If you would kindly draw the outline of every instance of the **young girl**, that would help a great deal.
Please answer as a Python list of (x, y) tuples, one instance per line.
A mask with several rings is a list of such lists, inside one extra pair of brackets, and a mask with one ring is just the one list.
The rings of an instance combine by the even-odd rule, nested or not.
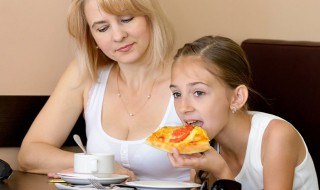
[(205, 36), (191, 43), (186, 44), (178, 52), (175, 58), (172, 70), (172, 76), (170, 88), (174, 96), (175, 107), (180, 119), (186, 123), (201, 126), (206, 130), (210, 139), (214, 139), (213, 148), (201, 154), (182, 155), (175, 149), (169, 156), (171, 163), (176, 167), (189, 167), (201, 171), (203, 180), (209, 179), (210, 183), (218, 179), (230, 179), (242, 183), (242, 189), (257, 190), (266, 189), (264, 190), (318, 189), (318, 182), (314, 164), (303, 139), (296, 129), (288, 122), (274, 115), (255, 111), (248, 111), (247, 99), (253, 91), (249, 86), (251, 79), (251, 73), (249, 64), (241, 47), (233, 41), (227, 38), (218, 36)]

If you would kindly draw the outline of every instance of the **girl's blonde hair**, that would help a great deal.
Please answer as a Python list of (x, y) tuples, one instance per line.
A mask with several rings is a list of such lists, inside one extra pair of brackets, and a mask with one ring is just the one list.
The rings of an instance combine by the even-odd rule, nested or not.
[[(145, 16), (151, 31), (151, 40), (146, 55), (150, 62), (150, 66), (155, 66), (164, 64), (164, 60), (168, 58), (171, 54), (174, 46), (174, 35), (173, 30), (167, 18), (156, 0), (96, 0), (101, 9), (110, 14), (119, 15)], [(97, 79), (98, 71), (100, 67), (108, 64), (114, 63), (114, 61), (107, 57), (101, 50), (96, 48), (96, 43), (92, 35), (84, 13), (85, 0), (73, 0), (69, 9), (67, 22), (68, 24), (68, 30), (71, 36), (75, 39), (77, 47), (76, 51), (76, 55), (79, 62), (86, 65), (92, 78), (95, 80)]]
[[(240, 85), (244, 85), (248, 88), (251, 98), (256, 95), (264, 99), (262, 95), (250, 87), (252, 82), (251, 75), (251, 68), (244, 51), (236, 42), (226, 37), (220, 36), (204, 36), (190, 43), (186, 43), (182, 48), (180, 48), (174, 57), (174, 64), (178, 59), (182, 57), (193, 56), (199, 57), (207, 70), (222, 81), (231, 88), (234, 89)], [(196, 182), (203, 183), (211, 177), (209, 173), (201, 170), (197, 172), (195, 180)], [(247, 102), (241, 110), (245, 111), (249, 110), (249, 106)], [(215, 141), (213, 138), (210, 142), (210, 146), (214, 147)]]
[[(198, 56), (202, 60), (204, 64), (211, 73), (222, 80), (226, 84), (231, 88), (234, 89), (240, 85), (244, 85), (248, 88), (250, 97), (251, 96), (258, 93), (250, 87), (252, 82), (251, 73), (251, 68), (244, 51), (242, 49), (237, 43), (230, 39), (226, 37), (220, 36), (205, 36), (198, 39), (191, 43), (186, 43), (183, 47), (179, 49), (177, 53), (174, 57), (174, 62), (181, 57), (190, 56)], [(243, 109), (244, 111), (249, 110), (247, 102)], [(215, 68), (219, 72), (214, 72), (212, 68)]]

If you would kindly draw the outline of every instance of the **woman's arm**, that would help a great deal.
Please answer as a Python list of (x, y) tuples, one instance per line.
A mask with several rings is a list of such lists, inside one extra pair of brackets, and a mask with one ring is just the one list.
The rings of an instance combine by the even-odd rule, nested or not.
[(266, 190), (270, 189), (275, 190), (288, 190), (293, 188), (293, 182), (295, 167), (301, 163), (305, 157), (306, 153), (305, 147), (303, 142), (300, 136), (297, 132), (288, 122), (280, 120), (272, 120), (269, 125), (265, 132), (263, 139), (262, 146), (262, 151), (261, 155), (263, 168), (264, 184), (264, 189)]
[(80, 68), (76, 62), (72, 62), (68, 67), (58, 83), (56, 88), (32, 124), (22, 143), (18, 158), (21, 169), (28, 172), (39, 173), (44, 173), (60, 171), (73, 167), (73, 153), (61, 150), (60, 148), (63, 144), (68, 136), (79, 116), (82, 113), (84, 105), (84, 96), (87, 88), (88, 88), (90, 79), (85, 71)]

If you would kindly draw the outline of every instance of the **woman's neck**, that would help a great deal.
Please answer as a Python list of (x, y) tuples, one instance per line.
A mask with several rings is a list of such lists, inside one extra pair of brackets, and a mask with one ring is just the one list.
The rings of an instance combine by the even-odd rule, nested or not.
[(134, 65), (124, 64), (119, 64), (115, 69), (117, 73), (118, 77), (118, 80), (124, 85), (129, 88), (139, 89), (143, 86), (147, 85), (154, 82), (155, 80), (160, 81), (169, 77), (170, 77), (171, 67), (168, 66), (168, 64), (155, 67), (149, 66)]

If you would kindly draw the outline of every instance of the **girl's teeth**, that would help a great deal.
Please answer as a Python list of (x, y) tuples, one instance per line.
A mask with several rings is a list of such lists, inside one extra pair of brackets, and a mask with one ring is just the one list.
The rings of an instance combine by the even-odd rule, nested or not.
[(189, 121), (185, 123), (189, 124), (193, 124), (199, 122), (197, 121)]

